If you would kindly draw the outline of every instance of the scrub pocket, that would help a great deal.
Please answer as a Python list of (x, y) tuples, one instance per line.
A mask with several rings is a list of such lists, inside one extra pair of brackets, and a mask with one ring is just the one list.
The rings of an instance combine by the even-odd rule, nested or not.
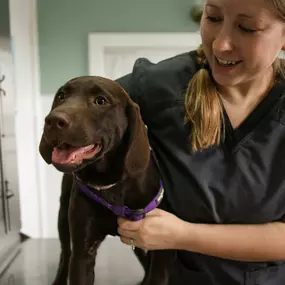
[(245, 273), (245, 285), (285, 285), (285, 263), (281, 263), (283, 264), (266, 265), (268, 266), (266, 267), (248, 272)]
[(182, 263), (178, 262), (174, 267), (170, 279), (169, 285), (184, 285), (188, 284), (195, 285), (205, 285), (209, 284), (209, 280), (205, 274), (201, 271), (189, 269), (185, 267)]

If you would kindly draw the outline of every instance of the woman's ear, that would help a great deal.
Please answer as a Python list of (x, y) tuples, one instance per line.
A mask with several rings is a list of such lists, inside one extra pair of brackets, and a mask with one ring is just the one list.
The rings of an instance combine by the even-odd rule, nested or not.
[(282, 50), (284, 53), (285, 49), (285, 27), (284, 27), (282, 39), (283, 40), (283, 44), (281, 48), (281, 52)]

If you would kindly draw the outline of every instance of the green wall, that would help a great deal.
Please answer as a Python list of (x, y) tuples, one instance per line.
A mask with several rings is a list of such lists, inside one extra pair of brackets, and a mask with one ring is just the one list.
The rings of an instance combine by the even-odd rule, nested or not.
[(0, 36), (3, 37), (10, 37), (10, 32), (9, 15), (9, 0), (0, 0)]
[(190, 19), (190, 10), (194, 2), (190, 0), (145, 0), (141, 1), (135, 0), (38, 0), (38, 20), (39, 42), (40, 67), (41, 75), (41, 92), (42, 94), (55, 92), (64, 81), (76, 76), (88, 74), (88, 34), (91, 32), (185, 32), (196, 31), (199, 26)]

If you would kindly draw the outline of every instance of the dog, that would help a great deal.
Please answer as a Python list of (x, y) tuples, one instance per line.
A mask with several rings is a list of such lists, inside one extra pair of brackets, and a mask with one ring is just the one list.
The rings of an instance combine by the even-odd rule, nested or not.
[[(117, 216), (123, 216), (132, 220), (137, 220), (143, 218), (146, 212), (158, 206), (163, 209), (163, 188), (158, 164), (153, 152), (150, 147), (146, 128), (141, 117), (139, 106), (132, 101), (126, 91), (117, 83), (107, 78), (96, 76), (82, 76), (67, 81), (56, 93), (49, 114), (46, 116), (42, 135), (39, 146), (39, 152), (46, 163), (51, 164), (59, 171), (63, 173), (58, 221), (58, 229), (61, 246), (61, 251), (58, 269), (53, 285), (67, 285), (68, 280), (70, 285), (93, 285), (95, 278), (94, 270), (96, 259), (97, 250), (107, 235), (118, 236)], [(169, 250), (151, 251), (147, 252), (138, 248), (133, 248), (138, 259), (144, 268), (145, 274), (141, 284), (146, 285), (165, 285), (169, 283), (170, 269), (175, 259), (175, 252)]]

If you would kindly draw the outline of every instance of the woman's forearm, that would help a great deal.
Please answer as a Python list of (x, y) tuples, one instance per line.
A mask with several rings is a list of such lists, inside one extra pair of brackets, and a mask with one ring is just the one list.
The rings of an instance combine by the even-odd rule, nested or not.
[(187, 250), (195, 252), (214, 256), (222, 258), (244, 261), (256, 261), (285, 260), (285, 223), (277, 222), (272, 223), (253, 225), (237, 225), (203, 224), (185, 223), (185, 226), (181, 229), (178, 240), (178, 248), (182, 250)]

